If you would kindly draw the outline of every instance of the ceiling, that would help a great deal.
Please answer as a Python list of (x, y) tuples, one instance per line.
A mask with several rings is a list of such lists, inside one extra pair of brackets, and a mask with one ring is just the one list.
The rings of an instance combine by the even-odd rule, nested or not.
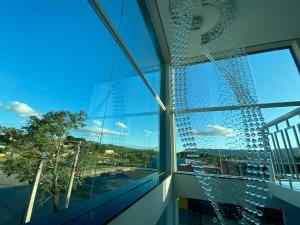
[[(300, 0), (234, 0), (235, 7), (234, 16), (236, 27), (235, 32), (238, 32), (241, 39), (242, 46), (246, 47), (253, 46), (275, 42), (300, 38)], [(212, 27), (216, 24), (219, 19), (220, 15), (219, 11), (215, 8), (208, 6), (202, 6), (202, 0), (194, 0), (197, 1), (194, 12), (194, 16), (201, 16), (202, 24), (200, 29), (192, 31), (187, 57), (196, 57), (202, 55), (204, 45), (213, 45), (214, 40), (207, 44), (201, 44), (201, 35), (208, 31)], [(170, 25), (169, 0), (156, 0), (164, 29), (166, 33), (168, 44), (170, 47)]]

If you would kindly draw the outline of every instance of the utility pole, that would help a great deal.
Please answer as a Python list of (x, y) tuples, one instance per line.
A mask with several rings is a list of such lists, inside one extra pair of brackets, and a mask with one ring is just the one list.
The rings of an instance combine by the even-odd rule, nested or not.
[(24, 223), (26, 223), (30, 222), (32, 214), (34, 204), (38, 187), (41, 175), (44, 162), (43, 159), (42, 159), (39, 164), (37, 173), (36, 174), (32, 188), (31, 194), (30, 197), (25, 213), (24, 219)]
[(67, 194), (64, 207), (66, 210), (69, 206), (69, 203), (72, 191), (76, 169), (77, 164), (78, 160), (81, 147), (81, 141), (79, 141), (77, 148), (76, 154), (75, 155), (73, 164), (70, 178), (68, 188)]
[(220, 165), (221, 175), (224, 175), (223, 168), (221, 155), (220, 150), (219, 148), (219, 157)]

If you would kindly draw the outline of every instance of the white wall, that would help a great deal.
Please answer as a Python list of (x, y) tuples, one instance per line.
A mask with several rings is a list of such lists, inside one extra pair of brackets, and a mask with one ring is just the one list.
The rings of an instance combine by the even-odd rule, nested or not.
[[(169, 176), (159, 185), (112, 221), (108, 225), (155, 225), (168, 205), (169, 207), (169, 214), (166, 225), (171, 225), (176, 224), (175, 218), (176, 214), (173, 208), (176, 204), (176, 197), (183, 197), (196, 199), (207, 200), (206, 196), (197, 179), (196, 176), (177, 173), (174, 173), (173, 176)], [(292, 221), (298, 221), (300, 218), (300, 209), (294, 206), (299, 204), (300, 194), (295, 195), (295, 193), (287, 193), (291, 191), (286, 188), (270, 185), (270, 195), (267, 201), (266, 207), (271, 208), (280, 208), (283, 210), (286, 224), (291, 225), (297, 225)], [(239, 204), (238, 196), (242, 196), (236, 191), (246, 184), (244, 180), (218, 178), (214, 178), (218, 180), (222, 194), (218, 201), (231, 204)]]
[[(192, 198), (194, 199), (207, 200), (207, 198), (199, 182), (196, 177), (197, 176), (191, 175), (189, 175), (177, 173), (174, 176), (175, 195), (178, 197)], [(223, 193), (217, 200), (217, 201), (231, 204), (240, 204), (239, 199), (234, 197), (237, 193), (239, 189), (244, 187), (246, 183), (242, 180), (233, 179), (213, 178), (214, 179), (215, 179), (214, 183), (218, 183), (218, 185), (220, 189)]]
[(126, 210), (126, 211), (122, 213), (116, 218), (108, 224), (111, 225), (155, 225), (158, 221), (161, 215), (165, 209), (170, 200), (173, 200), (172, 176), (170, 176), (163, 181), (163, 182), (137, 202)]
[[(239, 0), (235, 1), (236, 5), (236, 12), (235, 16), (237, 21), (237, 29), (241, 37), (241, 42), (245, 48), (246, 47), (294, 39), (300, 38), (300, 31), (299, 27), (300, 15), (300, 0)], [(161, 0), (157, 0), (157, 2), (165, 32), (169, 43), (170, 43), (170, 24), (169, 5), (169, 1)], [(188, 57), (196, 57), (203, 54), (203, 47), (200, 43), (200, 36), (203, 31), (193, 31), (191, 37), (191, 43), (188, 49)], [(197, 4), (194, 14), (203, 15), (203, 25), (208, 26), (212, 26), (215, 24), (214, 20), (210, 18), (205, 14), (201, 13), (201, 4)], [(210, 14), (214, 14), (214, 8), (206, 7)]]
[[(174, 191), (176, 197), (181, 197), (197, 199), (203, 200), (207, 200), (205, 193), (197, 179), (196, 176), (176, 173), (174, 175)], [(217, 201), (220, 202), (232, 204), (237, 204), (241, 203), (241, 190), (245, 188), (245, 180), (233, 179), (218, 178), (216, 177), (214, 182), (219, 184), (219, 189), (222, 194), (217, 197)], [(282, 202), (278, 203), (278, 199), (282, 200), (289, 204), (299, 208), (300, 213), (300, 192), (294, 191), (276, 184), (269, 183), (270, 192), (268, 197), (266, 201), (266, 207), (271, 208), (281, 208)]]

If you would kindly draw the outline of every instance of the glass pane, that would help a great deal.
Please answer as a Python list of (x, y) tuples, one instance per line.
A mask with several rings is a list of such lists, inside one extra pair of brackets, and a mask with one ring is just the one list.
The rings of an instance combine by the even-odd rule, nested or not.
[[(37, 190), (31, 197), (34, 201), (31, 220), (36, 220), (68, 208), (95, 197), (101, 197), (103, 203), (123, 191), (127, 191), (140, 181), (156, 175), (159, 162), (159, 107), (156, 101), (123, 53), (116, 44), (87, 1), (68, 1), (58, 2), (53, 1), (39, 2), (27, 2), (17, 4), (7, 2), (2, 5), (0, 11), (0, 25), (5, 36), (0, 36), (0, 83), (5, 84), (0, 90), (0, 186), (0, 224), (20, 224), (25, 216), (30, 211), (26, 209), (33, 185), (37, 183)], [(158, 72), (151, 72), (154, 80), (159, 76)]]
[[(258, 103), (267, 103), (293, 101), (300, 101), (300, 92), (298, 91), (300, 84), (300, 77), (294, 60), (289, 49), (284, 49), (282, 50), (278, 50), (248, 55), (248, 58), (252, 72), (258, 99)], [(220, 70), (222, 68), (216, 67), (211, 61), (206, 63), (194, 64), (187, 67), (186, 73), (186, 81), (188, 101), (188, 108), (201, 108), (227, 106), (239, 104), (232, 89), (228, 84), (228, 80), (224, 76)]]
[[(120, 49), (116, 47), (114, 61), (109, 81), (99, 83), (95, 85), (92, 94), (92, 103), (89, 109), (90, 120), (89, 125), (76, 133), (76, 135), (100, 144), (99, 148), (91, 149), (92, 160), (89, 166), (92, 171), (93, 177), (88, 178), (88, 182), (82, 184), (74, 193), (73, 204), (78, 202), (78, 196), (81, 196), (81, 200), (89, 199), (102, 193), (114, 190), (131, 181), (156, 173), (159, 159), (158, 155), (159, 147), (158, 133), (159, 121), (159, 108), (154, 98), (138, 75), (136, 74), (131, 65), (127, 60)], [(107, 90), (107, 92), (103, 96), (103, 90)], [(82, 193), (86, 194), (82, 198)]]
[(235, 94), (229, 85), (226, 79), (213, 63), (208, 62), (206, 63), (194, 64), (187, 67), (186, 70), (186, 84), (187, 90), (186, 92), (188, 100), (188, 108), (201, 108), (216, 107), (234, 105), (239, 105), (238, 101), (235, 97)]
[(300, 94), (299, 90), (300, 84), (300, 77), (294, 60), (289, 49), (284, 49), (282, 50), (277, 50), (260, 53), (253, 54), (248, 56), (249, 61), (252, 68), (254, 78), (256, 85), (258, 96), (259, 103), (281, 102), (290, 101), (300, 101)]
[(279, 107), (277, 108), (268, 108), (262, 109), (262, 110), (265, 120), (266, 123), (271, 122), (271, 121), (276, 119), (292, 111), (298, 107)]
[[(197, 149), (199, 153), (199, 159), (201, 162), (203, 168), (207, 174), (212, 174), (236, 176), (242, 176), (246, 174), (245, 170), (247, 153), (246, 148), (246, 144), (244, 140), (244, 135), (239, 124), (241, 118), (241, 114), (240, 110), (233, 110), (231, 111), (201, 112), (188, 114), (191, 119), (195, 120), (195, 125), (193, 126), (194, 140), (197, 145)], [(183, 144), (181, 141), (182, 137), (178, 134), (176, 138), (177, 140), (176, 146), (177, 154), (177, 169), (180, 171), (193, 172), (193, 168), (188, 156), (189, 152), (184, 152)], [(234, 118), (234, 122), (230, 119), (230, 118)]]
[[(199, 112), (187, 114), (191, 120), (195, 121), (192, 126), (197, 144), (197, 148), (201, 153), (201, 159), (208, 172), (225, 175), (241, 175), (245, 174), (246, 141), (242, 134), (244, 129), (240, 124), (243, 120), (240, 110), (215, 111), (211, 107), (239, 105), (238, 99), (222, 73), (222, 68), (208, 61), (207, 63), (188, 65), (186, 72), (186, 81), (188, 104), (187, 109), (200, 108)], [(298, 90), (300, 85), (299, 73), (289, 49), (278, 50), (254, 54), (248, 57), (253, 71), (253, 76), (256, 86), (256, 90), (258, 94), (258, 103), (266, 103), (290, 101), (300, 101), (300, 95)], [(191, 163), (187, 159), (187, 154), (182, 152), (184, 148), (181, 141), (182, 137), (177, 134), (178, 170), (188, 171), (192, 171)], [(271, 108), (261, 109), (265, 122), (267, 123), (295, 109), (296, 107)], [(208, 110), (208, 112), (201, 112), (201, 110)], [(279, 129), (283, 125), (279, 124)]]
[(139, 66), (140, 66), (148, 81), (159, 96), (160, 74), (160, 62), (153, 41), (143, 17), (137, 0), (119, 0), (115, 1), (105, 0), (98, 0), (101, 4), (105, 11), (112, 21), (115, 27), (119, 32), (133, 56), (136, 60)]

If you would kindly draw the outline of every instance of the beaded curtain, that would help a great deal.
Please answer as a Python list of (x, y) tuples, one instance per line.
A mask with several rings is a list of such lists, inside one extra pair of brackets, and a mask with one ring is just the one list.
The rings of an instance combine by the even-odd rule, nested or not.
[[(213, 207), (217, 217), (213, 219), (214, 223), (226, 224), (222, 208), (218, 202), (226, 194), (226, 190), (222, 189), (219, 179), (214, 179), (215, 173), (208, 170), (211, 159), (206, 155), (219, 156), (217, 150), (221, 146), (217, 144), (220, 137), (215, 136), (223, 136), (223, 147), (230, 151), (230, 160), (242, 160), (246, 170), (242, 175), (246, 181), (241, 185), (233, 185), (233, 190), (236, 195), (236, 216), (240, 224), (260, 224), (260, 219), (263, 214), (259, 207), (264, 207), (268, 192), (267, 184), (269, 177), (270, 154), (264, 138), (265, 134), (261, 128), (264, 124), (264, 118), (258, 104), (257, 96), (252, 74), (244, 47), (240, 38), (237, 21), (235, 17), (235, 5), (233, 0), (170, 0), (169, 6), (171, 21), (171, 66), (172, 70), (171, 89), (171, 95), (175, 117), (177, 133), (185, 153), (187, 161), (191, 163), (194, 172)], [(201, 7), (214, 8), (219, 12), (218, 22), (208, 31), (197, 37), (198, 43), (203, 53), (201, 56), (192, 59), (187, 56), (190, 48), (196, 47), (190, 45), (195, 25), (195, 18), (199, 20), (199, 15), (194, 15), (196, 6), (201, 1)], [(217, 112), (188, 112), (192, 108), (208, 108), (215, 105), (222, 106), (240, 105), (240, 109)], [(222, 126), (212, 123), (217, 120)], [(243, 150), (243, 158), (238, 154)]]

